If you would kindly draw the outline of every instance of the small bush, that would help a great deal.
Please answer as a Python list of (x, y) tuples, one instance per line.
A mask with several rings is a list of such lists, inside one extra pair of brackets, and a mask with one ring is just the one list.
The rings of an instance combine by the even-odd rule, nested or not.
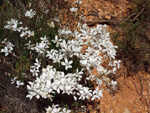
[(148, 35), (146, 34), (150, 33), (149, 27), (150, 29), (150, 16), (148, 12), (150, 12), (150, 0), (136, 0), (132, 2), (132, 3), (134, 7), (133, 8), (131, 11), (131, 15), (135, 14), (134, 16), (130, 16), (129, 20), (127, 21), (125, 21), (116, 26), (116, 32), (112, 34), (113, 40), (116, 45), (118, 45), (118, 49), (117, 50), (118, 54), (118, 58), (121, 58), (124, 62), (124, 63), (127, 67), (127, 61), (129, 64), (130, 70), (137, 71), (144, 68), (147, 72), (148, 67), (150, 64), (150, 35)]

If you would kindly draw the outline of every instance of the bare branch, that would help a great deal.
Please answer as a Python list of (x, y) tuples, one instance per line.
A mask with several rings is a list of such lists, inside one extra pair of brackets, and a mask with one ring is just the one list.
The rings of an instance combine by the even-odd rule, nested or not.
[[(146, 5), (144, 3), (143, 6), (142, 10), (138, 13), (134, 13), (130, 15), (124, 19), (120, 20), (109, 20), (105, 19), (96, 21), (83, 21), (89, 25), (102, 24), (106, 24), (110, 25), (113, 24), (117, 24), (124, 21), (129, 22), (127, 21), (132, 22), (134, 22), (140, 15), (144, 13), (144, 11), (150, 4), (150, 3)], [(91, 16), (89, 15), (96, 16), (100, 16), (96, 13), (90, 13), (84, 16)], [(133, 16), (135, 16), (132, 20), (131, 17)]]

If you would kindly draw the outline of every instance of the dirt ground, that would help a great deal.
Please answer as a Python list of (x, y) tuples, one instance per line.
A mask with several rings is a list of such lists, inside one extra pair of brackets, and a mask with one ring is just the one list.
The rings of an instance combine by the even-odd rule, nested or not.
[[(102, 97), (100, 101), (98, 100), (96, 101), (99, 101), (99, 104), (95, 105), (97, 106), (97, 110), (94, 110), (90, 112), (92, 113), (96, 113), (98, 109), (99, 111), (99, 113), (147, 113), (147, 107), (144, 100), (143, 100), (142, 96), (147, 99), (149, 99), (147, 95), (147, 84), (142, 81), (142, 84), (143, 90), (141, 94), (139, 93), (138, 94), (138, 90), (140, 92), (141, 90), (141, 84), (139, 79), (138, 76), (137, 78), (138, 74), (134, 74), (134, 76), (126, 78), (122, 72), (122, 74), (121, 76), (117, 78), (118, 86), (117, 90), (113, 93), (108, 92), (106, 89), (105, 89), (103, 93), (103, 99)], [(146, 76), (146, 74), (147, 73), (142, 72), (144, 73), (140, 76)], [(147, 74), (148, 77), (150, 75), (148, 74)]]

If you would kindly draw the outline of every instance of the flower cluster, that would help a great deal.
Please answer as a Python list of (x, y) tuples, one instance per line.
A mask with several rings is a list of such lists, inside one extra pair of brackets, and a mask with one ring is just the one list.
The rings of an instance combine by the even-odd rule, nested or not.
[(117, 81), (113, 81), (112, 79), (111, 84), (114, 91), (116, 89)]
[(30, 85), (27, 85), (27, 89), (29, 90), (29, 94), (26, 96), (32, 99), (34, 95), (37, 99), (39, 99), (41, 95), (42, 98), (48, 98), (52, 101), (53, 94), (58, 93), (58, 94), (62, 92), (63, 95), (65, 93), (69, 95), (72, 94), (75, 100), (79, 99), (83, 100), (87, 99), (92, 98), (93, 101), (95, 98), (99, 98), (102, 97), (102, 90), (99, 90), (98, 92), (98, 87), (92, 94), (92, 90), (91, 90), (87, 87), (85, 87), (77, 82), (79, 82), (81, 80), (83, 72), (81, 70), (79, 73), (77, 69), (77, 72), (73, 74), (74, 73), (69, 73), (65, 75), (65, 73), (60, 71), (56, 71), (56, 69), (49, 65), (47, 68), (43, 69), (42, 72), (41, 76), (36, 78), (37, 79), (33, 82), (29, 82)]
[(16, 88), (20, 88), (19, 87), (24, 85), (24, 82), (22, 82), (19, 80), (17, 80), (17, 77), (13, 77), (15, 78), (11, 79), (11, 84), (14, 84), (16, 81), (16, 86), (17, 84)]
[(57, 105), (54, 105), (53, 103), (52, 107), (48, 106), (50, 107), (46, 108), (46, 113), (70, 113), (72, 111), (65, 108), (62, 108)]
[(20, 37), (24, 37), (25, 36), (29, 37), (34, 36), (34, 31), (31, 31), (27, 28), (29, 27), (24, 27), (20, 26), (20, 27), (17, 25), (22, 25), (22, 22), (18, 22), (18, 20), (12, 19), (9, 21), (7, 21), (7, 24), (9, 24), (4, 26), (5, 29), (9, 29), (13, 31), (18, 31), (20, 33)]
[(61, 63), (59, 62), (63, 59), (64, 55), (65, 54), (62, 54), (56, 50), (55, 49), (51, 49), (51, 51), (46, 51), (47, 55), (46, 53), (46, 57), (48, 57), (48, 59), (52, 59), (53, 61), (53, 63)]
[(4, 26), (5, 29), (9, 29), (13, 31), (18, 31), (18, 25), (21, 25), (22, 23), (23, 22), (18, 22), (18, 20), (12, 19), (9, 21), (7, 21), (7, 24), (9, 25)]
[(61, 62), (62, 65), (65, 66), (66, 71), (68, 68), (72, 68), (71, 63), (72, 65), (73, 61), (68, 61), (67, 57), (66, 59), (65, 57), (65, 62)]
[[(66, 93), (70, 95), (71, 94), (73, 94), (72, 90), (73, 91), (75, 87), (75, 84), (77, 84), (77, 81), (74, 76), (76, 75), (73, 74), (69, 74), (65, 75), (64, 72), (56, 71), (56, 69), (49, 65), (48, 64), (47, 68), (43, 69), (42, 72), (41, 76), (36, 78), (35, 82), (29, 82), (30, 86), (28, 85), (27, 87), (29, 91), (29, 94), (26, 96), (30, 98), (30, 99), (34, 96), (36, 96), (36, 98), (40, 98), (38, 97), (40, 96), (44, 98), (50, 98), (52, 101), (52, 95), (50, 94), (56, 93), (54, 92), (60, 93), (60, 90), (64, 92), (62, 93)], [(77, 75), (76, 76), (81, 78), (81, 75)]]
[[(114, 46), (111, 42), (110, 35), (107, 29), (107, 25), (97, 25), (96, 27), (90, 28), (85, 24), (78, 23), (78, 29), (73, 31), (70, 30), (66, 27), (58, 30), (58, 35), (55, 35), (55, 39), (46, 36), (36, 39), (41, 42), (32, 43), (30, 39), (29, 42), (25, 44), (28, 50), (33, 50), (29, 52), (32, 56), (35, 52), (39, 54), (38, 59), (36, 57), (34, 65), (30, 67), (30, 71), (32, 75), (35, 80), (28, 82), (27, 88), (28, 92), (26, 97), (31, 99), (35, 96), (38, 100), (41, 97), (45, 99), (49, 99), (53, 102), (53, 97), (57, 94), (63, 94), (72, 95), (75, 101), (82, 100), (90, 99), (92, 102), (96, 99), (100, 99), (103, 95), (103, 90), (101, 87), (102, 83), (106, 83), (107, 85), (111, 87), (115, 90), (116, 89), (117, 81), (111, 80), (107, 75), (114, 74), (120, 67), (120, 60), (115, 60), (117, 46)], [(12, 19), (10, 21), (6, 21), (8, 25), (4, 26), (4, 28), (19, 32), (21, 37), (27, 37), (34, 36), (34, 31), (28, 30), (28, 27), (22, 27), (22, 22), (18, 22), (18, 20)], [(68, 113), (72, 111), (62, 108), (57, 105), (53, 105), (52, 107), (49, 106), (46, 110), (47, 113), (54, 113), (58, 112), (63, 113)], [(2, 43), (6, 45), (4, 49), (1, 49), (1, 52), (5, 52), (5, 56), (12, 52), (14, 45), (8, 41), (8, 43), (5, 39)], [(46, 68), (41, 67), (41, 63), (40, 62), (42, 57), (48, 61), (53, 62), (47, 65)], [(36, 12), (31, 9), (25, 13), (25, 17), (33, 18)], [(12, 79), (12, 83), (16, 82), (17, 86), (24, 85), (24, 83), (20, 81), (16, 81), (16, 78)], [(92, 89), (88, 87), (87, 82), (92, 82), (95, 88)], [(53, 67), (52, 63), (54, 63), (60, 67), (64, 67), (64, 69), (58, 69)], [(78, 9), (73, 7), (69, 9), (75, 13)], [(49, 24), (50, 27), (55, 28), (54, 21)], [(93, 69), (97, 70), (97, 75), (93, 74)], [(81, 4), (81, 0), (77, 0), (76, 3)], [(78, 68), (73, 66), (78, 63)], [(77, 58), (77, 63), (73, 58)], [(55, 45), (54, 49), (51, 45)]]
[(8, 42), (5, 38), (5, 40), (1, 42), (4, 44), (5, 44), (5, 45), (4, 49), (1, 49), (1, 52), (4, 52), (6, 57), (10, 52), (11, 54), (14, 46), (9, 40)]
[[(76, 11), (77, 13), (78, 8), (73, 7), (69, 9), (71, 10), (70, 11), (75, 13)], [(78, 5), (79, 5), (83, 2), (79, 0), (73, 2), (76, 3)]]
[(39, 72), (40, 65), (40, 61), (39, 63), (38, 59), (36, 59), (36, 63), (33, 64), (35, 65), (30, 67), (30, 71), (32, 74), (32, 76), (38, 76), (38, 74), (40, 71)]
[(28, 10), (30, 11), (26, 11), (25, 16), (30, 18), (30, 19), (34, 17), (35, 14), (36, 16), (36, 12), (34, 11), (33, 10), (33, 9)]
[[(41, 42), (40, 43), (36, 43), (36, 45), (32, 44), (32, 46), (30, 42), (27, 44), (29, 49), (30, 49), (36, 52), (43, 56), (45, 56), (45, 54), (47, 50), (48, 49), (50, 44), (47, 37), (46, 36), (44, 37), (39, 38), (41, 39)], [(30, 47), (31, 47), (32, 48), (30, 48)]]
[(80, 0), (75, 1), (76, 4), (81, 4), (83, 2)]
[(70, 7), (71, 12), (75, 12), (79, 9), (77, 8), (72, 7), (71, 9)]
[[(87, 25), (83, 24), (84, 25), (80, 27), (80, 31), (68, 32), (61, 32), (64, 31), (68, 31), (66, 30), (59, 30), (59, 37), (61, 37), (68, 34), (77, 37), (69, 41), (64, 40), (68, 37), (65, 37), (65, 39), (58, 39), (58, 36), (55, 37), (55, 40), (51, 40), (57, 45), (55, 46), (60, 47), (59, 51), (54, 49), (51, 49), (51, 51), (46, 51), (46, 57), (53, 60), (53, 63), (59, 63), (63, 66), (65, 66), (65, 69), (72, 68), (71, 63), (72, 65), (73, 61), (68, 61), (67, 57), (72, 58), (70, 57), (76, 56), (80, 59), (80, 64), (83, 68), (83, 70), (87, 70), (90, 74), (90, 76), (86, 78), (88, 79), (86, 80), (91, 80), (96, 82), (98, 86), (94, 91), (90, 90), (91, 89), (87, 87), (83, 87), (80, 83), (79, 85), (79, 80), (81, 80), (83, 72), (81, 72), (82, 74), (71, 73), (65, 74), (64, 72), (58, 71), (54, 68), (51, 66), (47, 66), (47, 68), (42, 70), (42, 74), (38, 77), (36, 79), (34, 82), (29, 82), (30, 85), (27, 86), (30, 93), (26, 96), (30, 98), (30, 99), (34, 96), (36, 96), (36, 98), (40, 98), (40, 96), (43, 98), (50, 98), (52, 101), (52, 94), (59, 93), (61, 92), (73, 95), (73, 96), (75, 100), (79, 99), (83, 100), (91, 98), (91, 100), (98, 98), (99, 100), (102, 96), (102, 90), (99, 89), (99, 87), (102, 83), (101, 79), (96, 76), (92, 74), (92, 69), (96, 68), (98, 73), (105, 76), (111, 73), (113, 73), (117, 70), (116, 65), (119, 69), (119, 65), (120, 61), (118, 61), (114, 60), (116, 53), (116, 49), (115, 51), (116, 46), (113, 46), (109, 38), (109, 34), (106, 30), (106, 25), (98, 25), (96, 26), (98, 27), (89, 29)], [(104, 63), (104, 62), (106, 58), (109, 58), (109, 65), (108, 69), (101, 64)], [(114, 82), (110, 82), (113, 83), (113, 87), (115, 87)], [(82, 47), (86, 45), (87, 47), (85, 48)], [(104, 78), (103, 80), (106, 81)], [(45, 48), (44, 51), (45, 53)]]
[[(108, 26), (104, 25), (96, 25), (98, 26), (94, 28), (90, 28), (85, 24), (81, 25), (83, 26), (80, 25), (80, 27), (79, 31), (75, 30), (73, 33), (69, 32), (72, 36), (76, 37), (75, 39), (69, 40), (67, 43), (65, 40), (61, 40), (57, 41), (58, 39), (55, 40), (56, 44), (57, 42), (57, 47), (59, 44), (62, 49), (60, 51), (64, 53), (65, 54), (69, 54), (70, 58), (71, 57), (74, 55), (75, 55), (80, 58), (80, 65), (84, 67), (90, 74), (93, 68), (96, 68), (99, 74), (103, 74), (107, 75), (111, 73), (115, 73), (118, 67), (119, 69), (120, 65), (120, 61), (116, 61), (115, 58), (116, 54), (116, 50), (117, 46), (113, 46), (113, 45), (111, 42), (109, 36), (110, 38), (109, 32), (107, 32), (106, 27)], [(60, 37), (68, 34), (68, 32), (64, 32), (62, 31), (68, 31), (66, 30), (59, 30), (59, 32), (63, 32), (63, 33), (60, 33), (59, 35)], [(106, 59), (110, 60), (109, 61), (109, 65), (108, 63), (109, 68), (108, 70), (106, 66), (104, 69), (103, 63), (104, 65)], [(84, 49), (83, 46), (86, 46)]]

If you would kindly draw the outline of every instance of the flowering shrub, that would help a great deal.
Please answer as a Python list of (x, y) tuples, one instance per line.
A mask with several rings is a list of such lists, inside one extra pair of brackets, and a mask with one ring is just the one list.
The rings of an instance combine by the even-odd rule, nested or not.
[(46, 113), (70, 113), (71, 111), (72, 110), (68, 110), (65, 108), (61, 108), (57, 105), (53, 105), (52, 107), (48, 106), (50, 107), (46, 108)]
[[(51, 36), (43, 33), (42, 37), (36, 34), (44, 28), (39, 28), (37, 33), (37, 29), (34, 31), (30, 31), (28, 27), (23, 27), (23, 22), (19, 22), (15, 19), (11, 19), (10, 21), (7, 21), (7, 25), (4, 26), (5, 29), (11, 30), (19, 34), (19, 39), (23, 38), (24, 43), (22, 43), (22, 48), (30, 58), (31, 62), (36, 61), (30, 68), (29, 72), (33, 75), (27, 79), (28, 83), (29, 84), (25, 84), (17, 79), (12, 79), (12, 83), (16, 83), (18, 87), (22, 85), (26, 85), (28, 91), (27, 98), (31, 99), (35, 97), (38, 99), (42, 98), (46, 99), (50, 99), (52, 104), (57, 94), (67, 94), (68, 96), (72, 96), (75, 101), (83, 100), (83, 101), (88, 99), (92, 101), (99, 99), (104, 96), (102, 95), (103, 90), (101, 86), (103, 82), (114, 90), (115, 90), (117, 82), (118, 81), (110, 80), (108, 76), (111, 74), (115, 74), (117, 70), (120, 66), (120, 61), (115, 60), (117, 46), (114, 46), (110, 40), (110, 36), (107, 30), (107, 25), (97, 25), (96, 27), (90, 28), (85, 24), (79, 22), (76, 30), (72, 31), (66, 27), (60, 28), (58, 29), (56, 34)], [(6, 56), (11, 55), (14, 45), (5, 39), (2, 43), (6, 45), (1, 50), (2, 54), (4, 52)], [(57, 112), (66, 113), (71, 111), (64, 108), (59, 108), (57, 104), (52, 106), (45, 109), (47, 113), (53, 113)], [(38, 16), (36, 12), (31, 9), (26, 11), (25, 16), (29, 18), (29, 21), (36, 16)], [(52, 20), (48, 25), (51, 29), (55, 29), (55, 24)], [(69, 9), (76, 14), (77, 8), (74, 7)], [(91, 71), (95, 68), (98, 74), (96, 75)], [(88, 84), (90, 81), (93, 85), (93, 88), (89, 87)], [(46, 13), (43, 14), (47, 14), (49, 10), (46, 10)], [(76, 3), (81, 4), (79, 0)], [(56, 20), (56, 18), (53, 19)]]

